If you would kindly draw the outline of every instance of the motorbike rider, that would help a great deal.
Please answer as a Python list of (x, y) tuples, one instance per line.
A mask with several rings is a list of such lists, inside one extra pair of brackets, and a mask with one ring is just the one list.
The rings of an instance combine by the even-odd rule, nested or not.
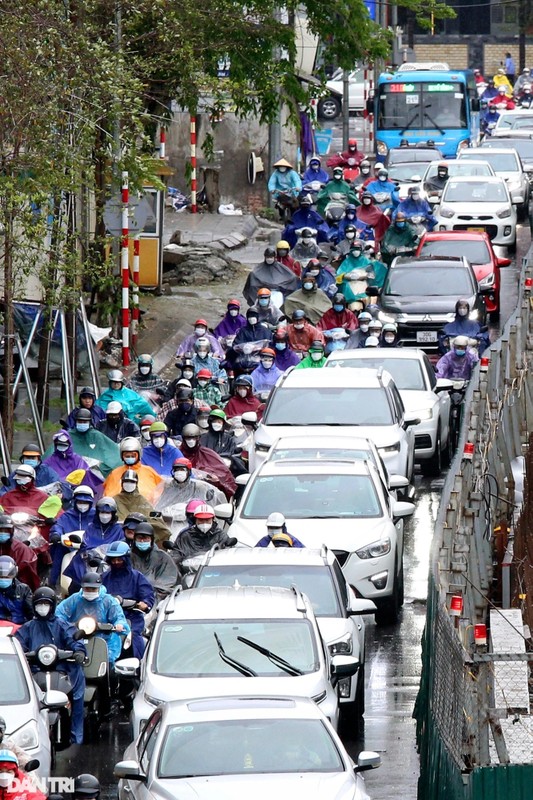
[[(384, 211), (389, 210), (393, 210), (397, 207), (399, 200), (398, 188), (395, 182), (389, 179), (388, 169), (382, 168), (377, 172), (377, 180), (374, 180), (367, 184), (364, 192), (371, 194), (380, 208)], [(378, 198), (383, 194), (388, 195), (384, 201)]]
[(45, 794), (39, 789), (30, 776), (27, 775), (21, 770), (22, 764), (14, 751), (7, 747), (0, 748), (0, 796), (1, 800), (46, 800)]
[(190, 460), (193, 468), (206, 472), (210, 477), (209, 481), (222, 490), (229, 501), (237, 489), (235, 479), (223, 460), (216, 452), (200, 444), (201, 430), (197, 425), (189, 424), (184, 427), (182, 447), (183, 455)]
[(150, 581), (139, 571), (132, 567), (130, 556), (130, 548), (125, 541), (116, 541), (109, 548), (106, 555), (106, 562), (111, 568), (102, 575), (102, 585), (107, 589), (108, 593), (118, 599), (136, 600), (136, 605), (132, 608), (123, 609), (132, 631), (132, 651), (134, 657), (141, 659), (144, 654), (146, 642), (142, 635), (144, 630), (144, 613), (149, 612), (155, 603), (155, 593)]
[(500, 116), (499, 109), (494, 105), (489, 105), (485, 112), (481, 117), (480, 124), (481, 131), (486, 135), (491, 135), (494, 128)]
[(98, 459), (98, 468), (104, 478), (120, 463), (120, 455), (118, 445), (101, 432), (96, 430), (92, 425), (89, 410), (81, 408), (77, 411), (74, 429), (69, 431), (73, 450), (79, 455), (87, 459)]
[(197, 416), (197, 410), (194, 404), (194, 393), (192, 388), (181, 387), (176, 393), (176, 406), (167, 412), (164, 421), (168, 428), (169, 432), (172, 437), (181, 436), (182, 429), (187, 424), (196, 422)]
[(380, 341), (378, 337), (374, 335), (369, 335), (364, 343), (364, 347), (369, 348), (376, 348), (380, 346)]
[(284, 295), (288, 294), (296, 289), (298, 284), (296, 276), (289, 268), (277, 261), (276, 256), (276, 248), (269, 246), (265, 248), (263, 261), (255, 267), (248, 275), (243, 290), (243, 294), (249, 306), (255, 303), (257, 296), (257, 292), (261, 287), (268, 288), (272, 291), (280, 291)]
[(352, 185), (355, 190), (359, 190), (371, 177), (371, 163), (366, 158), (359, 164), (359, 175), (352, 181)]
[[(61, 501), (58, 496), (51, 496), (35, 486), (35, 469), (27, 464), (21, 464), (14, 471), (13, 477), (15, 488), (9, 490), (0, 498), (2, 510), (9, 514), (16, 512), (25, 512), (40, 519), (39, 533), (48, 543), (50, 528), (54, 519), (62, 514)], [(49, 554), (43, 551), (41, 557), (42, 564), (50, 563)]]
[(146, 415), (140, 422), (140, 441), (143, 448), (151, 442), (150, 438), (150, 434), (149, 430), (152, 424), (152, 423), (156, 421), (156, 417), (153, 415)]
[(326, 208), (332, 197), (335, 194), (343, 195), (345, 199), (345, 203), (351, 203), (357, 205), (358, 202), (356, 194), (350, 184), (344, 180), (343, 173), (343, 169), (340, 165), (333, 168), (333, 178), (328, 183), (320, 192), (317, 199), (317, 212), (324, 218)]
[(378, 246), (390, 224), (390, 220), (375, 201), (373, 194), (364, 190), (361, 196), (361, 206), (356, 209), (356, 213), (357, 227), (361, 226), (364, 229), (371, 229), (374, 234), (374, 240)]
[[(57, 471), (42, 461), (42, 451), (38, 444), (34, 443), (27, 443), (22, 447), (20, 458), (20, 463), (33, 467), (35, 471), (35, 484), (38, 488), (62, 481)], [(6, 486), (2, 487), (1, 495), (3, 494), (10, 488), (15, 488), (14, 475), (14, 471), (12, 471), (8, 479)], [(62, 484), (63, 494), (64, 496), (67, 484)]]
[(275, 351), (270, 347), (260, 350), (260, 364), (251, 372), (252, 384), (254, 393), (258, 395), (264, 392), (268, 392), (273, 388), (279, 377), (283, 374), (275, 364)]
[[(294, 366), (300, 362), (300, 358), (291, 348), (286, 327), (280, 327), (275, 332), (273, 337), (272, 346), (276, 353), (275, 365), (284, 373), (289, 367)], [(227, 414), (227, 406), (226, 411)]]
[(317, 181), (321, 183), (326, 184), (330, 179), (328, 172), (322, 168), (321, 159), (315, 156), (313, 156), (309, 161), (306, 171), (304, 173), (302, 181), (304, 186), (309, 183), (315, 182)]
[(337, 291), (334, 272), (317, 257), (316, 259), (311, 259), (307, 264), (302, 277), (302, 284), (308, 277), (315, 279), (317, 287), (323, 291), (330, 300)]
[(523, 91), (525, 84), (531, 84), (531, 71), (529, 67), (524, 67), (521, 74), (519, 75), (514, 84), (513, 90), (515, 95), (521, 94), (519, 93)]
[(273, 199), (276, 201), (280, 199), (280, 195), (287, 195), (295, 201), (302, 189), (302, 182), (300, 177), (287, 159), (281, 158), (273, 164), (274, 170), (268, 182), (268, 190), (272, 195)]
[(139, 355), (137, 359), (137, 371), (130, 376), (127, 383), (127, 387), (140, 394), (144, 392), (153, 393), (163, 397), (166, 392), (166, 382), (158, 373), (154, 372), (154, 362), (153, 357), (149, 354), (144, 353)]
[(160, 514), (149, 501), (138, 492), (138, 474), (133, 470), (127, 470), (123, 475), (121, 483), (122, 490), (114, 498), (117, 508), (117, 518), (125, 520), (122, 524), (125, 538), (133, 540), (133, 533), (128, 537), (129, 528), (126, 523), (139, 516), (145, 521), (149, 518), (154, 529), (158, 546), (170, 537), (170, 530), (162, 519)]
[(135, 391), (126, 387), (126, 380), (124, 375), (120, 370), (115, 369), (108, 371), (108, 388), (96, 399), (96, 404), (105, 410), (110, 402), (114, 400), (120, 402), (126, 416), (138, 423), (144, 414), (153, 412), (152, 407), (145, 398)]
[(507, 76), (505, 71), (503, 68), (499, 68), (495, 74), (493, 78), (496, 88), (499, 92), (500, 87), (503, 87), (508, 95), (508, 96), (512, 96), (512, 87)]
[(354, 137), (348, 140), (348, 146), (346, 150), (335, 154), (329, 158), (325, 164), (329, 167), (346, 167), (351, 168), (358, 167), (365, 158), (365, 154), (358, 150), (357, 141)]
[(476, 84), (485, 83), (485, 79), (480, 70), (476, 68), (475, 70), (474, 68), (474, 77)]
[(96, 404), (96, 393), (92, 387), (86, 386), (81, 389), (78, 396), (79, 405), (72, 410), (68, 416), (66, 422), (66, 426), (69, 430), (75, 427), (75, 413), (80, 408), (84, 408), (91, 411), (91, 421), (93, 426), (97, 427), (98, 423), (105, 418), (105, 410)]
[(176, 459), (182, 456), (181, 450), (174, 445), (169, 439), (169, 431), (167, 425), (163, 422), (157, 421), (152, 424), (150, 431), (151, 444), (142, 449), (141, 460), (141, 464), (151, 466), (161, 477), (170, 476), (172, 465)]
[(185, 560), (209, 551), (216, 544), (221, 548), (231, 547), (237, 545), (237, 539), (228, 537), (227, 533), (218, 526), (213, 508), (207, 504), (202, 504), (194, 510), (194, 524), (188, 529), (179, 534), (174, 546), (175, 556), (179, 565)]
[(342, 293), (338, 292), (333, 297), (331, 308), (324, 313), (318, 322), (316, 327), (322, 331), (326, 331), (341, 328), (350, 333), (358, 329), (358, 321), (356, 316), (352, 311), (347, 308), (346, 299)]
[(16, 624), (22, 624), (28, 620), (33, 618), (32, 591), (27, 585), (17, 579), (18, 569), (14, 559), (8, 556), (0, 556), (0, 619), (10, 621)]
[(407, 219), (404, 212), (398, 211), (395, 217), (394, 223), (390, 226), (385, 235), (381, 247), (381, 256), (384, 263), (389, 266), (397, 255), (410, 255), (414, 254), (419, 238), (414, 228)]
[(280, 512), (271, 512), (267, 519), (266, 525), (267, 529), (267, 534), (258, 541), (255, 546), (258, 547), (267, 547), (271, 545), (276, 546), (273, 541), (273, 537), (278, 536), (282, 534), (291, 538), (293, 547), (304, 548), (303, 543), (295, 537), (288, 533), (286, 523), (285, 516)]
[(446, 324), (439, 336), (439, 351), (443, 354), (447, 351), (446, 342), (447, 339), (461, 335), (478, 341), (478, 351), (480, 355), (490, 344), (490, 338), (487, 331), (483, 331), (479, 323), (476, 319), (470, 319), (470, 313), (471, 309), (468, 300), (461, 298), (455, 303), (455, 317), (453, 321)]
[(176, 585), (178, 581), (178, 572), (175, 562), (168, 553), (156, 546), (153, 525), (147, 522), (142, 522), (137, 524), (133, 533), (133, 539), (130, 543), (131, 549), (131, 566), (145, 576), (153, 587), (158, 598), (161, 599), (168, 594)]
[(436, 374), (438, 378), (445, 378), (453, 380), (470, 380), (473, 368), (475, 367), (479, 360), (477, 353), (468, 349), (468, 336), (459, 335), (454, 338), (452, 348), (445, 355), (440, 358), (436, 365)]
[(223, 318), (214, 329), (213, 334), (218, 340), (223, 339), (230, 339), (235, 336), (242, 326), (246, 324), (246, 318), (240, 313), (241, 305), (240, 300), (232, 298), (227, 302), (227, 310)]
[(342, 218), (339, 223), (337, 230), (337, 241), (339, 242), (344, 239), (346, 230), (349, 227), (355, 227), (356, 213), (356, 205), (350, 202), (346, 207)]
[(295, 369), (318, 368), (322, 368), (325, 364), (327, 360), (325, 353), (325, 347), (323, 343), (319, 341), (313, 342), (306, 357), (295, 367)]
[[(213, 381), (212, 373), (207, 369), (201, 369), (197, 374), (193, 393), (194, 401), (198, 411), (200, 411), (200, 404), (204, 406), (219, 406), (223, 402), (221, 390)], [(200, 424), (200, 413), (197, 413), (197, 423)]]
[(489, 107), (496, 106), (500, 111), (505, 110), (515, 110), (515, 103), (511, 96), (509, 96), (508, 90), (503, 84), (498, 87), (498, 94), (490, 100)]
[[(246, 324), (239, 331), (234, 338), (233, 346), (265, 340), (270, 341), (272, 337), (272, 331), (267, 325), (259, 321), (259, 313), (257, 307), (253, 306), (246, 311)], [(234, 360), (235, 355), (231, 356)]]
[(357, 228), (355, 224), (348, 224), (344, 230), (344, 235), (341, 241), (334, 246), (335, 256), (334, 263), (338, 264), (340, 258), (348, 254), (350, 251), (357, 237)]
[(63, 483), (71, 473), (81, 470), (85, 473), (83, 480), (91, 484), (94, 489), (102, 485), (102, 480), (89, 470), (88, 465), (83, 457), (74, 452), (72, 445), (72, 441), (69, 432), (65, 430), (61, 430), (53, 435), (53, 439), (52, 446), (45, 451), (43, 460), (43, 464), (54, 471), (59, 477)]
[(448, 165), (444, 162), (440, 162), (437, 167), (437, 174), (424, 183), (424, 188), (428, 194), (437, 193), (441, 194), (449, 178), (449, 172)]
[(86, 555), (90, 550), (125, 539), (122, 525), (117, 521), (118, 515), (117, 505), (113, 497), (103, 497), (96, 503), (94, 519), (88, 526), (80, 548), (64, 571), (64, 575), (72, 580), (70, 592), (78, 589), (86, 569)]
[(121, 440), (127, 436), (139, 437), (140, 433), (140, 428), (136, 423), (126, 417), (123, 410), (122, 405), (119, 401), (111, 401), (107, 406), (105, 419), (99, 422), (96, 429), (116, 443), (120, 443)]
[(287, 332), (290, 345), (293, 351), (299, 354), (306, 354), (314, 341), (324, 341), (322, 332), (307, 320), (305, 311), (302, 309), (295, 309), (291, 315), (291, 322), (287, 327)]
[(193, 499), (197, 499), (202, 502), (217, 505), (225, 502), (225, 497), (222, 491), (206, 481), (193, 476), (193, 467), (191, 461), (187, 458), (182, 457), (175, 462), (172, 475), (173, 481), (167, 483), (156, 504), (156, 510), (160, 512), (165, 520), (173, 520), (176, 515), (175, 507), (183, 505)]
[(498, 94), (498, 90), (496, 86), (493, 78), (490, 78), (487, 83), (487, 85), (480, 98), (482, 100), (490, 101)]
[[(306, 227), (297, 229), (297, 241), (290, 253), (291, 257), (299, 263), (303, 272), (310, 260), (316, 258), (320, 249), (316, 239), (317, 232), (314, 228)], [(297, 288), (300, 285), (298, 281)]]
[[(380, 320), (376, 319), (371, 319), (368, 325), (368, 336), (359, 343), (358, 347), (362, 348), (366, 346), (381, 346), (381, 340), (383, 325)], [(371, 342), (369, 345), (369, 339), (376, 339), (378, 342)]]
[(251, 308), (255, 307), (258, 313), (258, 317), (259, 323), (275, 327), (283, 316), (281, 311), (272, 301), (271, 294), (272, 296), (271, 290), (265, 287), (262, 287), (258, 290), (256, 304)]
[(9, 514), (0, 513), (0, 556), (9, 556), (14, 560), (18, 568), (18, 577), (21, 582), (28, 585), (32, 591), (38, 588), (40, 584), (40, 580), (37, 569), (37, 556), (34, 550), (22, 542), (14, 538), (14, 525)]
[(240, 375), (235, 379), (233, 387), (233, 395), (225, 406), (225, 412), (228, 419), (239, 416), (247, 412), (257, 412), (261, 405), (261, 401), (253, 393), (253, 384), (250, 375)]
[(140, 493), (144, 496), (151, 502), (155, 496), (159, 485), (163, 479), (152, 467), (142, 463), (141, 458), (143, 449), (138, 439), (131, 437), (126, 437), (120, 444), (120, 453), (122, 465), (113, 470), (109, 475), (104, 486), (104, 492), (107, 497), (112, 497), (120, 492), (121, 488), (121, 481), (122, 477), (127, 470), (134, 470), (138, 475)]
[(200, 444), (213, 450), (218, 453), (221, 457), (230, 459), (237, 450), (235, 438), (228, 430), (226, 423), (227, 419), (225, 412), (220, 408), (214, 408), (210, 410), (208, 418), (208, 428), (207, 432), (203, 433), (200, 440)]
[(528, 109), (533, 107), (533, 98), (532, 87), (531, 83), (525, 83), (517, 98), (517, 102), (519, 107)]
[(107, 642), (109, 664), (112, 669), (115, 662), (119, 657), (122, 647), (122, 639), (120, 634), (127, 635), (130, 631), (130, 626), (118, 601), (110, 595), (102, 584), (101, 576), (93, 572), (88, 572), (83, 575), (81, 582), (81, 589), (64, 600), (57, 607), (56, 615), (58, 619), (74, 625), (84, 616), (94, 617), (98, 623), (105, 623), (112, 624), (115, 630), (110, 632), (98, 631), (94, 634)]
[(89, 486), (81, 485), (75, 488), (73, 492), (72, 507), (59, 517), (55, 522), (50, 531), (51, 552), (52, 564), (49, 580), (51, 587), (55, 586), (59, 580), (63, 557), (69, 552), (69, 548), (61, 544), (61, 537), (65, 534), (76, 531), (86, 531), (88, 527), (94, 520), (95, 515), (94, 500), (94, 492)]
[[(415, 216), (422, 216), (422, 223), (428, 231), (432, 231), (437, 223), (437, 221), (432, 212), (432, 209), (427, 200), (421, 198), (419, 186), (414, 186), (409, 188), (408, 193), (408, 198), (400, 202), (395, 213), (402, 212), (408, 220)], [(393, 220), (396, 218), (393, 214)]]
[(176, 391), (184, 385), (183, 381), (187, 381), (190, 388), (190, 382), (194, 377), (195, 372), (193, 363), (190, 357), (176, 359), (175, 364), (177, 372), (177, 376), (168, 386), (166, 395), (166, 399), (158, 413), (158, 418), (162, 419), (165, 412), (168, 413), (169, 408), (167, 403), (174, 403)]
[(316, 241), (327, 242), (329, 227), (321, 215), (313, 209), (313, 197), (308, 192), (302, 192), (298, 199), (299, 207), (292, 215), (290, 223), (287, 224), (282, 234), (283, 239), (286, 239), (293, 247), (296, 243), (298, 230), (305, 227), (308, 227), (316, 231)]
[[(71, 743), (83, 744), (84, 699), (85, 679), (82, 665), (87, 655), (86, 647), (81, 640), (76, 637), (76, 632), (72, 625), (72, 620), (66, 619), (60, 612), (54, 591), (48, 587), (40, 587), (34, 594), (32, 602), (34, 618), (23, 625), (15, 634), (25, 653), (37, 650), (41, 645), (54, 644), (59, 650), (70, 650), (74, 652), (73, 660), (60, 660), (55, 669), (68, 675), (72, 686), (71, 737)], [(38, 671), (37, 665), (32, 665), (32, 671)]]
[(284, 240), (280, 240), (276, 245), (276, 258), (278, 262), (290, 269), (297, 278), (301, 278), (301, 266), (299, 262), (290, 255), (290, 251), (291, 247), (288, 241)]
[(192, 359), (195, 375), (202, 369), (208, 369), (216, 380), (223, 382), (227, 382), (227, 375), (225, 370), (221, 365), (220, 361), (211, 354), (211, 345), (210, 340), (206, 337), (199, 337), (194, 344), (194, 349), (195, 353)]
[(224, 352), (218, 340), (217, 336), (208, 332), (208, 322), (204, 319), (197, 319), (194, 324), (194, 328), (193, 333), (186, 337), (179, 346), (176, 352), (176, 356), (183, 356), (191, 353), (195, 351), (195, 345), (198, 339), (207, 339), (209, 343), (211, 353), (214, 358), (220, 359), (224, 357)]
[(384, 323), (383, 326), (381, 339), (380, 346), (384, 348), (395, 348), (399, 347), (398, 335), (398, 331), (397, 327), (395, 323)]
[(338, 291), (342, 293), (345, 298), (348, 305), (355, 303), (361, 303), (364, 299), (361, 293), (366, 288), (368, 281), (368, 273), (371, 267), (371, 261), (364, 253), (364, 246), (360, 239), (355, 239), (352, 244), (349, 252), (342, 258), (337, 269), (336, 278), (338, 286)]
[(362, 310), (358, 316), (358, 328), (350, 336), (346, 343), (346, 349), (356, 349), (364, 345), (364, 343), (370, 334), (369, 327), (373, 319), (371, 313), (366, 310)]
[(101, 787), (100, 783), (96, 777), (88, 773), (84, 773), (77, 776), (74, 781), (72, 800), (99, 800), (101, 791)]
[(287, 297), (283, 307), (285, 313), (288, 317), (292, 316), (293, 311), (299, 309), (304, 310), (306, 318), (314, 325), (319, 321), (323, 314), (330, 306), (330, 300), (327, 294), (317, 286), (316, 278), (311, 276), (305, 271), (302, 281), (302, 288)]

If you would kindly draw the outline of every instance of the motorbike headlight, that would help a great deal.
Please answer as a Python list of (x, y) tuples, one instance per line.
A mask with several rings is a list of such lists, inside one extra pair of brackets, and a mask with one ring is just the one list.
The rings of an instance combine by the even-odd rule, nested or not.
[(88, 616), (80, 618), (77, 625), (78, 629), (87, 635), (93, 634), (96, 630), (97, 625), (96, 621), (93, 617)]
[(331, 656), (338, 655), (338, 654), (345, 655), (351, 655), (353, 647), (353, 642), (351, 634), (346, 634), (343, 638), (329, 645), (328, 648)]
[(10, 739), (18, 746), (26, 750), (35, 749), (39, 746), (37, 725), (35, 721), (31, 720), (20, 728), (11, 734)]
[(439, 214), (440, 216), (446, 218), (451, 218), (455, 215), (454, 214), (453, 210), (449, 208), (440, 206)]
[(355, 551), (358, 557), (364, 560), (378, 557), (386, 555), (391, 551), (391, 541), (388, 537), (372, 543), (365, 547)]
[(495, 281), (495, 274), (496, 273), (492, 272), (485, 277), (480, 280), (479, 284), (480, 288), (488, 288), (494, 285)]
[(431, 409), (418, 410), (416, 413), (417, 417), (421, 420), (428, 420), (433, 418), (433, 409), (429, 408)]
[(37, 661), (44, 666), (49, 666), (55, 662), (57, 655), (55, 647), (49, 646), (43, 646), (38, 650), (37, 655)]
[(503, 207), (496, 212), (496, 216), (501, 219), (507, 218), (511, 216), (511, 208), (509, 207)]

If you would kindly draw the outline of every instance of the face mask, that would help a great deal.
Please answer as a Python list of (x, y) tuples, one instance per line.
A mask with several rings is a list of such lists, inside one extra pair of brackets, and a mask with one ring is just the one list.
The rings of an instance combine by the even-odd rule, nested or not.
[(166, 437), (162, 436), (158, 436), (151, 439), (152, 443), (156, 448), (161, 449), (163, 448), (166, 442)]
[(88, 431), (90, 427), (90, 423), (86, 422), (88, 423), (76, 423), (76, 430), (81, 433), (84, 433)]
[(319, 168), (319, 165), (316, 163), (312, 163), (310, 166), (313, 171), (318, 172)]
[(185, 413), (186, 413), (190, 412), (193, 406), (193, 404), (189, 402), (184, 402), (186, 403), (181, 403), (179, 404), (179, 408)]
[(361, 170), (360, 170), (362, 175), (366, 175), (365, 176), (370, 174), (370, 168), (368, 168), (364, 167), (366, 168), (361, 168)]
[(355, 232), (349, 231), (351, 232), (347, 232), (345, 236), (346, 239), (351, 240), (355, 239)]
[(51, 609), (51, 606), (47, 603), (40, 603), (36, 605), (34, 609), (36, 614), (42, 617), (43, 617), (47, 616)]
[(286, 348), (286, 343), (283, 342), (279, 342), (275, 344), (275, 349), (279, 351), (284, 351)]
[(294, 326), (295, 330), (303, 330), (304, 328), (304, 323), (302, 322), (298, 323), (294, 323)]
[(185, 439), (185, 442), (188, 448), (189, 447), (191, 449), (195, 448), (197, 444), (197, 440), (196, 439), (192, 439), (188, 438), (190, 439)]
[(29, 477), (15, 477), (14, 481), (15, 481), (16, 485), (21, 486), (25, 486), (31, 483), (32, 479)]
[(314, 285), (312, 282), (305, 282), (303, 285), (304, 290), (309, 291), (310, 291), (313, 289)]
[(204, 349), (199, 349), (197, 353), (198, 356), (203, 359), (204, 357), (205, 359), (208, 355), (208, 350)]
[(269, 528), (267, 529), (269, 537), (272, 538), (274, 535), (279, 534), (283, 532), (281, 528)]
[(207, 523), (197, 523), (197, 527), (199, 531), (203, 533), (207, 533), (211, 528), (213, 523), (209, 522), (205, 522)]
[(151, 369), (151, 367), (149, 366), (140, 366), (139, 369), (140, 374), (144, 375), (148, 375), (150, 373)]
[(178, 483), (185, 483), (188, 477), (188, 470), (177, 470), (173, 472), (173, 476), (174, 480)]
[(411, 196), (414, 201), (418, 201), (420, 199), (420, 195), (418, 194), (413, 193)]
[(132, 481), (127, 481), (122, 484), (122, 488), (124, 492), (129, 493), (133, 493), (137, 487), (137, 483), (136, 483)]
[(223, 423), (221, 422), (212, 422), (211, 425), (212, 429), (216, 432), (220, 432), (223, 428)]
[(201, 418), (197, 418), (196, 423), (201, 429), (207, 430), (208, 428), (208, 422), (207, 418), (205, 418), (199, 417)]
[(192, 378), (194, 374), (193, 370), (189, 369), (187, 369), (183, 371), (183, 377), (187, 379), (191, 379)]
[(405, 222), (396, 222), (395, 224), (397, 229), (404, 229), (405, 227)]
[(133, 465), (137, 463), (137, 456), (129, 456), (123, 458), (124, 463), (129, 466)]
[(319, 352), (314, 352), (310, 354), (312, 360), (316, 362), (321, 360), (323, 357), (323, 353)]
[(288, 250), (282, 249), (284, 250), (278, 250), (277, 253), (278, 259), (282, 259), (286, 257), (288, 254)]
[(9, 542), (11, 538), (11, 535), (8, 533), (0, 533), (0, 544), (3, 544)]
[(466, 308), (459, 308), (457, 312), (458, 315), (462, 317), (466, 317), (468, 313), (468, 309)]
[(382, 182), (386, 182), (387, 180), (386, 176), (378, 176), (378, 180)]
[(198, 385), (200, 388), (204, 388), (208, 385), (209, 381), (204, 379), (198, 380)]
[(353, 212), (349, 212), (346, 214), (346, 218), (352, 220), (355, 218), (355, 214)]
[(363, 205), (368, 206), (370, 206), (372, 202), (370, 198), (364, 198), (362, 201)]
[(268, 256), (270, 257), (265, 257), (265, 263), (269, 265), (272, 265), (275, 261), (275, 259), (276, 258)]
[(55, 449), (59, 452), (65, 452), (68, 448), (69, 447), (68, 443), (56, 443), (55, 445)]
[(464, 349), (455, 349), (455, 355), (459, 357), (464, 357), (466, 353), (466, 350)]
[(273, 365), (273, 359), (261, 359), (261, 365), (264, 369), (269, 370)]
[(302, 241), (304, 244), (308, 244), (312, 242), (313, 240), (313, 238), (311, 237), (304, 237), (303, 236)]
[(368, 332), (369, 328), (369, 325), (364, 323), (359, 326), (361, 331), (364, 333)]
[(282, 174), (285, 174), (287, 171), (287, 167), (278, 167), (278, 171)]
[(145, 428), (147, 429), (141, 430), (141, 434), (142, 438), (146, 441), (150, 441), (150, 435), (149, 428)]
[(259, 300), (259, 306), (264, 308), (267, 307), (268, 307), (269, 303), (270, 302), (268, 298), (262, 298), (260, 299)]
[(150, 550), (152, 546), (151, 542), (135, 542), (135, 546), (139, 551), (144, 552)]
[(198, 336), (203, 336), (206, 332), (206, 328), (204, 327), (195, 327), (195, 334)]
[(0, 772), (0, 787), (7, 788), (11, 786), (15, 779), (15, 775), (11, 772)]
[(91, 508), (91, 504), (87, 502), (76, 502), (76, 510), (80, 513), (85, 513)]
[(235, 317), (238, 316), (239, 311), (237, 310), (239, 309), (231, 309), (229, 310), (229, 314), (231, 317)]
[(98, 598), (99, 594), (98, 592), (94, 593), (95, 592), (82, 591), (83, 600), (84, 599), (90, 602), (94, 601)]
[(6, 579), (0, 579), (0, 589), (5, 589), (9, 588), (12, 584), (13, 580), (9, 578), (4, 578)]
[(318, 277), (320, 273), (320, 270), (309, 270), (307, 274), (310, 277)]
[(335, 178), (333, 179), (339, 181), (343, 179), (343, 174), (339, 172), (340, 173), (334, 173), (333, 177)]
[(333, 307), (334, 311), (338, 313), (340, 313), (344, 310), (344, 306), (340, 304), (334, 304)]
[(105, 512), (106, 513), (101, 513), (98, 515), (100, 520), (101, 524), (105, 525), (108, 524), (111, 520), (113, 515), (111, 513)]
[(257, 324), (258, 319), (259, 318), (250, 316), (249, 318), (248, 316), (248, 323), (249, 325), (254, 326)]
[(237, 394), (242, 398), (246, 397), (248, 393), (248, 391), (247, 389), (243, 387), (244, 388), (238, 388), (237, 390)]
[(356, 247), (353, 248), (352, 249), (352, 255), (357, 258), (361, 256), (362, 252), (362, 251), (360, 248)]
[(23, 459), (23, 464), (36, 468), (38, 467), (40, 463), (38, 459)]
[(388, 344), (394, 343), (395, 337), (394, 335), (385, 335), (384, 339), (386, 343), (390, 343)]

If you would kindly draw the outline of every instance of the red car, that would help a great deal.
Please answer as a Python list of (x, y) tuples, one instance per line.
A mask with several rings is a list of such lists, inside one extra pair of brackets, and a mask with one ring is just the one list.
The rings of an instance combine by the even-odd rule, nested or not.
[(427, 232), (421, 238), (416, 254), (418, 256), (464, 256), (471, 264), (476, 276), (480, 290), (484, 297), (487, 310), (492, 321), (498, 319), (500, 312), (500, 268), (511, 265), (511, 259), (498, 257), (494, 252), (489, 236), (486, 232), (464, 231)]

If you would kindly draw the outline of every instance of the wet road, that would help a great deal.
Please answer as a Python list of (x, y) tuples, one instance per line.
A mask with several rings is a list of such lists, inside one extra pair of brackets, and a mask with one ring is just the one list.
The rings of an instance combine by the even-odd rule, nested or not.
[[(416, 798), (418, 771), (418, 758), (415, 745), (415, 725), (412, 715), (421, 672), (420, 643), (424, 623), (429, 556), (433, 526), (437, 513), (444, 479), (423, 479), (419, 474), (416, 479), (417, 491), (417, 506), (415, 514), (406, 526), (405, 547), (405, 590), (406, 600), (400, 624), (389, 628), (377, 628), (370, 617), (367, 624), (366, 707), (364, 724), (357, 730), (343, 736), (353, 758), (363, 749), (377, 750), (383, 756), (381, 769), (366, 774), (367, 789), (373, 800), (395, 800), (400, 797), (410, 800)], [(116, 790), (112, 772), (114, 763), (120, 759), (131, 735), (127, 717), (118, 716), (102, 727), (98, 743), (71, 748), (58, 756), (55, 775), (70, 777), (82, 772), (91, 772), (98, 775), (104, 787), (104, 798), (115, 798)], [(511, 267), (502, 270), (502, 311), (500, 327), (516, 305), (518, 272), (517, 267), (529, 247), (530, 237), (528, 224), (519, 226), (517, 255)], [(492, 338), (497, 338), (500, 326), (491, 326)]]

